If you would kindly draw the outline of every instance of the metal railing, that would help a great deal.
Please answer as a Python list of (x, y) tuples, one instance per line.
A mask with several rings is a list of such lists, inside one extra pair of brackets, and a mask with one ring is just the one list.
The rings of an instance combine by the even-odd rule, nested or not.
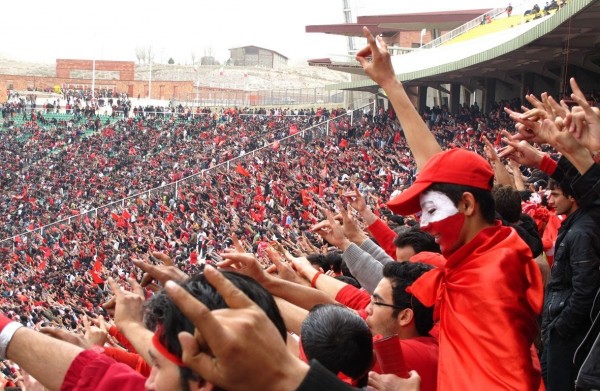
[(422, 46), (420, 47), (424, 49), (429, 49), (437, 47), (478, 26), (489, 16), (492, 19), (506, 11), (506, 8), (495, 8), (472, 20), (462, 25), (451, 31), (446, 33)]
[(365, 109), (366, 107), (373, 106), (373, 112), (375, 112), (375, 102), (371, 102), (355, 109), (302, 130), (295, 134), (287, 136), (249, 152), (241, 156), (234, 157), (224, 162), (203, 170), (171, 183), (140, 192), (98, 207), (83, 211), (79, 211), (70, 216), (34, 229), (0, 240), (0, 244), (12, 241), (14, 250), (15, 241), (27, 241), (29, 236), (39, 234), (41, 237), (46, 231), (51, 233), (53, 229), (63, 230), (63, 226), (69, 225), (73, 222), (88, 219), (101, 217), (109, 218), (111, 214), (115, 212), (115, 208), (126, 209), (140, 200), (142, 201), (149, 200), (152, 196), (160, 196), (171, 195), (177, 200), (182, 187), (197, 179), (204, 179), (205, 176), (214, 172), (225, 171), (236, 168), (237, 163), (241, 162), (249, 158), (253, 158), (260, 152), (273, 147), (275, 143), (284, 144), (289, 140), (314, 134), (328, 136), (332, 121), (337, 121), (345, 116), (349, 116), (351, 124), (354, 119), (354, 113)]

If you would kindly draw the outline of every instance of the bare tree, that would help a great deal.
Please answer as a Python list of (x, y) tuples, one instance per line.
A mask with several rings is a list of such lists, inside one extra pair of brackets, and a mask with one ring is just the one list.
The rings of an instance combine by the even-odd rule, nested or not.
[(146, 53), (147, 61), (149, 62), (153, 62), (155, 59), (155, 53), (152, 46), (150, 45), (149, 44), (146, 48)]
[(138, 47), (135, 48), (135, 55), (137, 60), (139, 64), (145, 64), (147, 59), (147, 57), (146, 48), (138, 46)]

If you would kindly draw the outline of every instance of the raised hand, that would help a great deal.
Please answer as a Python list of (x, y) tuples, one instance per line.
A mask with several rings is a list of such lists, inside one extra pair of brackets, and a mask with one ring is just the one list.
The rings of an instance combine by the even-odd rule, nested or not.
[(212, 311), (175, 283), (170, 282), (166, 283), (166, 292), (187, 318), (191, 320), (196, 328), (195, 335), (183, 332), (178, 335), (182, 348), (182, 361), (191, 369), (207, 381), (224, 389), (246, 391), (261, 389), (267, 391), (289, 389), (296, 389), (308, 371), (308, 366), (288, 352), (279, 333), (264, 311), (214, 268), (207, 267), (205, 271), (206, 279), (222, 296), (229, 308)]
[(118, 329), (122, 331), (124, 328), (130, 324), (143, 324), (143, 305), (145, 300), (143, 288), (133, 279), (129, 279), (128, 281), (133, 291), (126, 291), (120, 288), (118, 284), (111, 278), (108, 279), (108, 284), (115, 298), (114, 321)]
[(162, 265), (153, 265), (138, 259), (132, 259), (133, 264), (145, 272), (140, 284), (143, 287), (147, 287), (151, 288), (153, 281), (156, 281), (162, 285), (168, 280), (183, 281), (188, 278), (188, 275), (177, 267), (168, 255), (158, 252), (154, 252), (151, 254), (158, 262), (162, 262)]
[(600, 110), (597, 108), (592, 108), (587, 101), (583, 93), (577, 84), (574, 78), (570, 78), (570, 82), (573, 92), (570, 97), (579, 105), (572, 108), (571, 114), (566, 116), (565, 121), (565, 125), (569, 130), (581, 144), (593, 153), (600, 152)]
[[(384, 88), (390, 84), (396, 82), (395, 73), (392, 64), (390, 55), (387, 49), (387, 45), (380, 36), (374, 37), (367, 27), (363, 27), (363, 33), (367, 41), (368, 45), (356, 53), (356, 58), (363, 68), (366, 74), (381, 87)], [(369, 56), (371, 59), (369, 62)]]
[(224, 260), (216, 265), (221, 269), (230, 269), (252, 278), (262, 284), (269, 278), (268, 273), (265, 272), (254, 255), (250, 253), (244, 253), (229, 252), (221, 254), (221, 255)]
[(348, 240), (344, 234), (344, 230), (340, 224), (336, 221), (333, 215), (330, 211), (325, 211), (327, 219), (320, 222), (314, 225), (310, 230), (320, 235), (324, 239), (331, 244), (343, 250), (344, 250), (350, 245), (350, 241)]

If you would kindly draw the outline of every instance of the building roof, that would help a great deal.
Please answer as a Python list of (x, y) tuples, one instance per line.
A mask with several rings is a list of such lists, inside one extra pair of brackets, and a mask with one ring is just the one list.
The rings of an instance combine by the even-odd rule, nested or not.
[(277, 51), (253, 45), (246, 45), (248, 46), (244, 46), (233, 48), (227, 49), (230, 50), (249, 48), (256, 48), (268, 51), (276, 54), (286, 59), (290, 59), (286, 56), (285, 56), (278, 52)]
[(451, 30), (488, 12), (491, 9), (479, 9), (475, 10), (467, 10), (440, 12), (416, 13), (385, 15), (359, 16), (356, 23), (319, 25), (309, 25), (304, 28), (307, 33), (321, 33), (350, 36), (363, 37), (362, 27), (367, 26), (373, 34), (381, 34), (384, 36), (391, 36), (396, 34), (400, 31), (419, 31), (424, 28), (429, 30), (434, 29), (446, 31)]
[[(392, 57), (398, 79), (409, 85), (432, 85), (448, 83), (460, 83), (470, 86), (475, 86), (485, 78), (495, 78), (509, 84), (520, 85), (522, 73), (531, 72), (552, 80), (562, 80), (566, 62), (570, 69), (578, 68), (591, 74), (600, 75), (600, 53), (597, 49), (600, 32), (600, 0), (570, 0), (564, 7), (551, 16), (479, 39), (430, 49), (426, 49), (405, 55)], [(311, 65), (328, 67), (332, 69), (364, 76), (364, 72), (358, 61), (333, 61), (329, 64), (321, 60), (315, 63), (308, 61)], [(326, 89), (336, 90), (345, 89), (377, 92), (378, 86), (368, 78), (330, 86)], [(569, 52), (565, 53), (567, 42)]]

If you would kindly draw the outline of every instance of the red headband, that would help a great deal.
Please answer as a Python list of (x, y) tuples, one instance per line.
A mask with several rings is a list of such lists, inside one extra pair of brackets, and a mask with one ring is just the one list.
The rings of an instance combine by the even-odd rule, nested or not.
[(167, 348), (159, 341), (159, 336), (163, 334), (163, 326), (158, 326), (152, 338), (152, 343), (155, 349), (168, 360), (177, 365), (181, 367), (186, 367), (186, 365), (182, 362), (181, 358), (169, 352)]

